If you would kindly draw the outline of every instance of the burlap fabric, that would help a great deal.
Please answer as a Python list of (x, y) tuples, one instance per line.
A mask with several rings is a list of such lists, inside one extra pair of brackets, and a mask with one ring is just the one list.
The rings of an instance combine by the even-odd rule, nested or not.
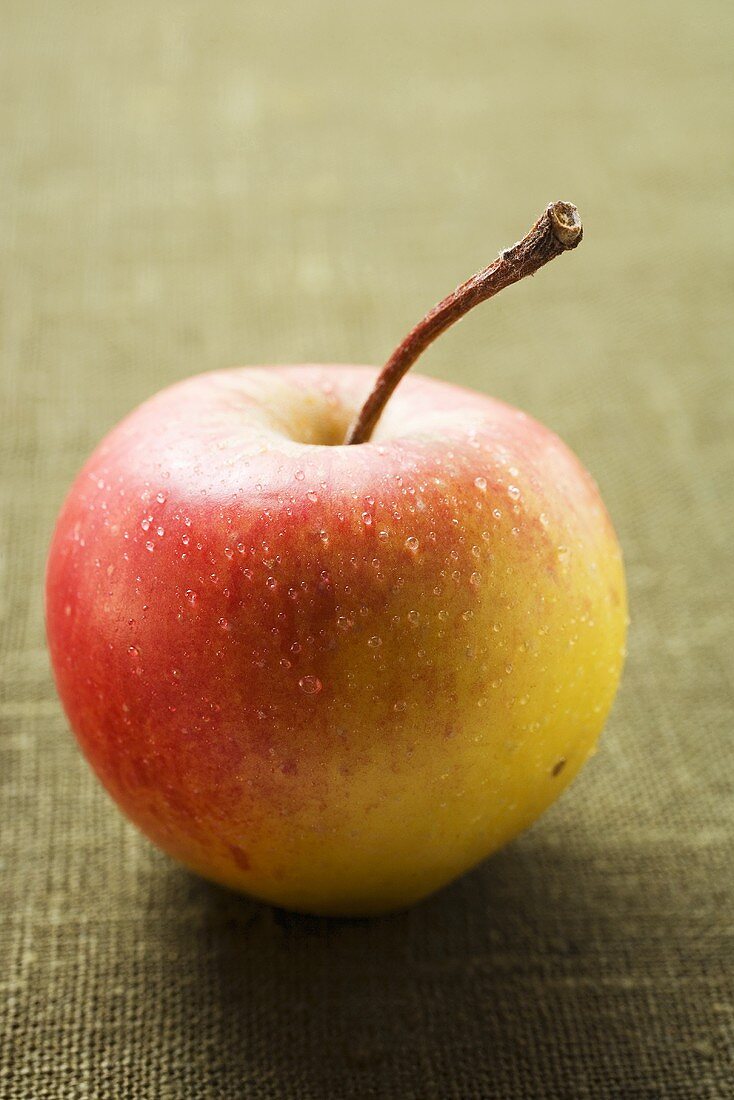
[[(733, 1096), (732, 1049), (731, 649), (732, 542), (731, 348), (725, 295), (734, 227), (724, 173), (732, 5), (648, 2), (489, 4), (484, 0), (348, 3), (332, 0), (94, 3), (3, 0), (0, 46), (0, 343), (2, 358), (2, 971), (0, 1095), (9, 1100), (224, 1100), (618, 1098), (720, 1098)], [(74, 748), (49, 677), (42, 622), (42, 574), (51, 524), (71, 476), (103, 432), (149, 393), (191, 373), (245, 361), (380, 361), (425, 308), (520, 235), (551, 198), (577, 201), (587, 228), (582, 248), (475, 314), (426, 355), (422, 370), (492, 392), (527, 409), (557, 429), (597, 476), (626, 551), (633, 622), (627, 675), (601, 750), (562, 802), (513, 846), (437, 897), (405, 914), (368, 922), (321, 921), (282, 914), (205, 884), (156, 853), (117, 813)]]

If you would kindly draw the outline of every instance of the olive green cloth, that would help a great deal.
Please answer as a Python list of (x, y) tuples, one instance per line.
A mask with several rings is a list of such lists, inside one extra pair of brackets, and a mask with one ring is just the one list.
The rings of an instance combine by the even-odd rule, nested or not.
[[(5, 1100), (209, 1100), (708, 1098), (733, 1097), (731, 649), (732, 553), (732, 369), (726, 293), (734, 241), (728, 169), (732, 6), (723, 2), (510, 3), (464, 0), (153, 1), (4, 0), (0, 17), (0, 183), (2, 842), (0, 1096)], [(526, 836), (438, 896), (406, 913), (364, 923), (308, 919), (278, 912), (204, 883), (156, 852), (119, 814), (76, 751), (50, 681), (42, 624), (43, 563), (55, 513), (76, 470), (104, 431), (153, 391), (198, 371), (244, 362), (381, 361), (423, 310), (520, 236), (551, 199), (576, 201), (587, 226), (582, 247), (474, 314), (426, 354), (421, 369), (496, 394), (545, 420), (569, 442), (598, 480), (626, 552), (632, 621), (628, 669), (600, 751), (570, 791)]]

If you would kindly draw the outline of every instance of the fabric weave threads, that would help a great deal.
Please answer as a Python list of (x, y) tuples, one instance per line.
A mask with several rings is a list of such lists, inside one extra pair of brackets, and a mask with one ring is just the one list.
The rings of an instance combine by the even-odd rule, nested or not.
[[(682, 3), (502, 5), (377, 0), (359, 8), (330, 1), (100, 4), (5, 0), (0, 48), (0, 779), (2, 791), (0, 1082), (1, 1100), (529, 1100), (716, 1100), (733, 1095), (731, 656), (731, 375), (726, 276), (731, 274), (732, 209), (721, 169), (732, 13), (719, 4), (692, 18)], [(562, 801), (511, 847), (432, 900), (408, 912), (375, 921), (319, 921), (277, 912), (198, 881), (155, 851), (118, 814), (75, 749), (50, 682), (42, 625), (42, 571), (53, 519), (75, 471), (107, 428), (155, 390), (200, 370), (246, 362), (381, 361), (426, 308), (524, 231), (543, 204), (559, 197), (578, 202), (586, 238), (576, 253), (472, 315), (428, 352), (419, 369), (490, 392), (531, 412), (559, 432), (597, 477), (626, 553), (633, 625), (623, 687), (598, 754)]]

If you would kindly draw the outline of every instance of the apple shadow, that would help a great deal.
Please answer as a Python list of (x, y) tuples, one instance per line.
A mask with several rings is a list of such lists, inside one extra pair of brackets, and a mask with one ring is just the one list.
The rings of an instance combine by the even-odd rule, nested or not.
[[(670, 1034), (657, 1029), (648, 991), (650, 969), (634, 950), (662, 918), (649, 898), (641, 905), (638, 873), (620, 854), (592, 860), (549, 845), (531, 833), (433, 898), (405, 912), (371, 920), (339, 920), (299, 916), (248, 900), (170, 867), (171, 892), (177, 896), (178, 918), (166, 926), (166, 951), (173, 961), (168, 1000), (177, 1020), (175, 1043), (193, 1078), (211, 1091), (201, 1095), (328, 1098), (457, 1098), (656, 1096), (655, 1067), (670, 1062)], [(628, 923), (618, 920), (625, 904)]]

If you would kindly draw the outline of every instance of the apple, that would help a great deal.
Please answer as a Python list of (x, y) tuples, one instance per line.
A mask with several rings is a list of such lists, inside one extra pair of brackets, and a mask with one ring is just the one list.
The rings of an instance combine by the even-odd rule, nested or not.
[(57, 521), (47, 566), (47, 636), (58, 690), (78, 742), (104, 786), (131, 820), (164, 851), (210, 879), (287, 908), (326, 914), (369, 914), (406, 906), (446, 884), (523, 830), (556, 798), (592, 753), (619, 684), (626, 630), (625, 585), (619, 545), (595, 484), (559, 437), (525, 414), (489, 397), (412, 374), (383, 405), (366, 441), (342, 442), (377, 388), (372, 367), (300, 365), (210, 372), (174, 385), (140, 406), (102, 441), (75, 481)]

